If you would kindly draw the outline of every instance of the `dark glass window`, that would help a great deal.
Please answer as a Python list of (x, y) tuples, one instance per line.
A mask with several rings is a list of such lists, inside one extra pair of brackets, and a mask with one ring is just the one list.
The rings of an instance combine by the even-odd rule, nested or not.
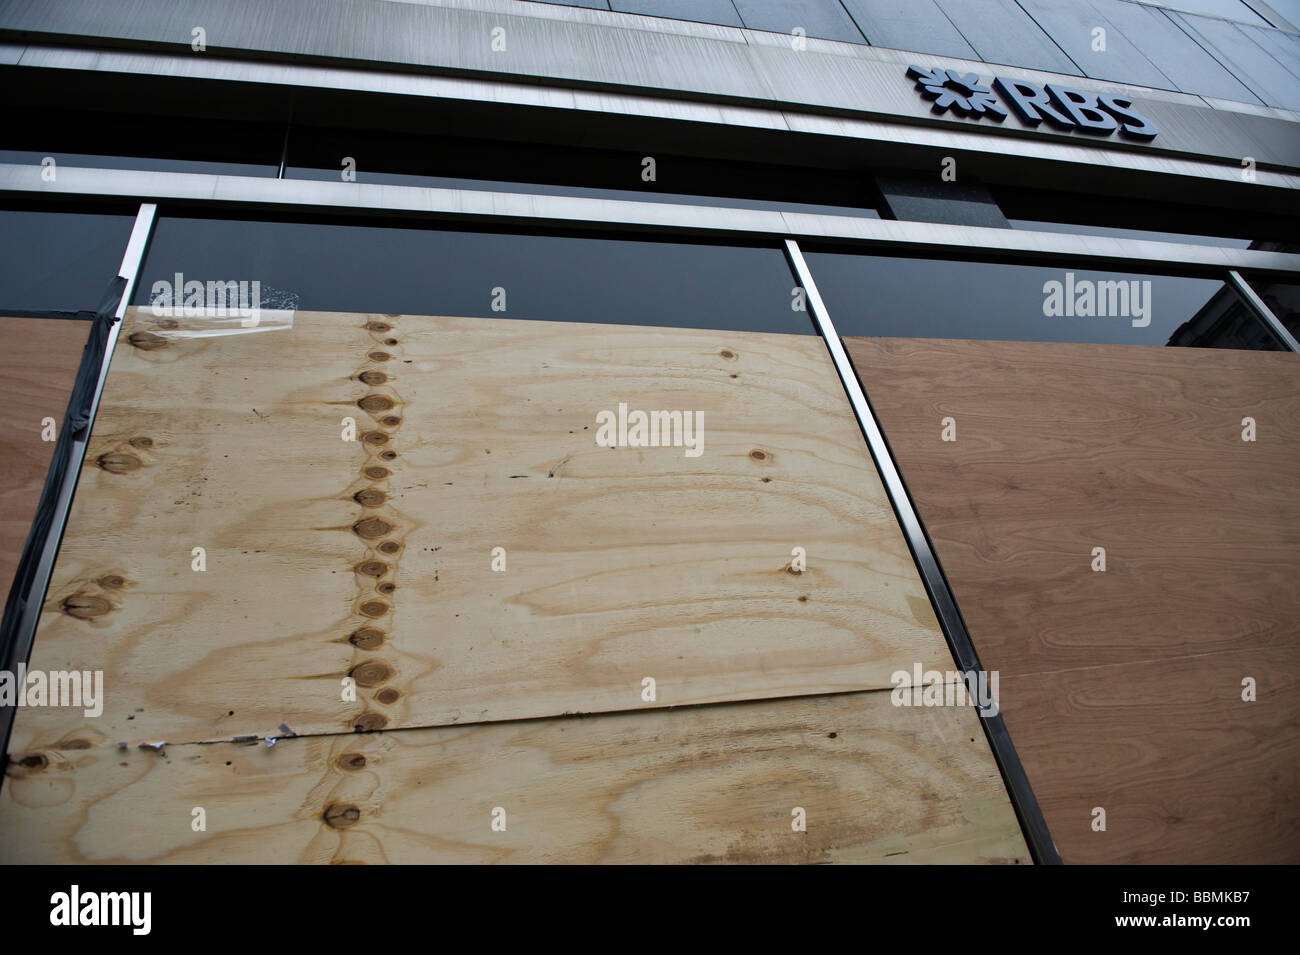
[(1300, 340), (1300, 281), (1288, 282), (1266, 279), (1248, 277), (1249, 284), (1288, 331)]
[(441, 137), (365, 129), (347, 130), (296, 124), (290, 129), (285, 177), (340, 182), (346, 169), (356, 182), (681, 203), (879, 218), (869, 178), (856, 171), (822, 170), (732, 158), (724, 160), (669, 154), (651, 147), (642, 152), (559, 145), (553, 143)]
[(261, 307), (272, 308), (630, 324), (811, 334), (814, 330), (805, 311), (795, 310), (794, 279), (780, 249), (552, 235), (506, 234), (311, 222), (275, 222), (167, 217), (158, 220), (134, 304), (149, 305), (155, 281), (176, 285), (177, 272), (186, 281), (259, 281)]
[[(1277, 212), (1277, 204), (1259, 198), (1251, 208), (1243, 204), (1239, 195), (1210, 188), (1194, 202), (1164, 198), (1110, 195), (1111, 185), (1098, 178), (1093, 192), (1070, 192), (1002, 185), (989, 185), (990, 192), (1012, 227), (1037, 231), (1053, 231), (1244, 248), (1256, 240), (1287, 240), (1300, 233), (1300, 222), (1295, 217)], [(1218, 205), (1205, 204), (1213, 200), (1222, 202)]]
[(1268, 349), (1280, 347), (1267, 328), (1222, 280), (1077, 268), (1032, 266), (815, 252), (806, 257), (839, 334), (849, 336), (941, 338)]
[(95, 308), (119, 271), (134, 222), (134, 213), (51, 211), (32, 209), (1, 209), (0, 214), (0, 309), (75, 311)]

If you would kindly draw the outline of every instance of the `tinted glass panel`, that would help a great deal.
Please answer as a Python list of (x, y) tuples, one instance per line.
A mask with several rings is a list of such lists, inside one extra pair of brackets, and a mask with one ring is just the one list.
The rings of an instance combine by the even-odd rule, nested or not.
[(779, 249), (553, 236), (444, 231), (356, 225), (166, 218), (158, 222), (134, 304), (149, 304), (155, 281), (176, 285), (176, 272), (188, 282), (259, 281), (261, 307), (652, 325), (812, 334), (808, 313), (792, 309), (794, 280)]
[(656, 152), (587, 148), (540, 142), (501, 141), (295, 124), (289, 134), (285, 177), (338, 182), (343, 181), (718, 205), (741, 208), (778, 209), (876, 217), (869, 179), (860, 170), (821, 169), (759, 161), (763, 157), (721, 159)]
[(1227, 285), (1217, 280), (1091, 270), (824, 253), (812, 253), (807, 259), (840, 336), (917, 337), (1270, 349), (1279, 347), (1271, 334)]
[[(880, 218), (877, 210), (846, 205), (830, 205), (737, 197), (709, 196), (651, 191), (609, 189), (559, 185), (509, 182), (372, 172), (363, 175), (359, 173), (354, 181), (392, 185), (474, 190), (634, 201), (645, 201), (746, 209), (771, 210), (873, 218)], [(285, 178), (335, 182), (340, 181), (339, 172), (331, 170), (288, 168)]]
[(134, 222), (133, 214), (100, 214), (9, 209), (0, 211), (0, 309), (76, 311), (95, 308), (118, 272)]
[(1248, 278), (1250, 285), (1293, 336), (1300, 338), (1300, 282), (1282, 282), (1265, 279)]

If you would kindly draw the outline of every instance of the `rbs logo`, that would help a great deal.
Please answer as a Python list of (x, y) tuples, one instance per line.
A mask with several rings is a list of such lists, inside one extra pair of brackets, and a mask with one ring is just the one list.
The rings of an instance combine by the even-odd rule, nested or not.
[[(1003, 102), (1028, 126), (1036, 127), (1046, 120), (1049, 127), (1108, 136), (1118, 130), (1121, 136), (1149, 142), (1159, 133), (1155, 124), (1132, 110), (1132, 102), (1125, 98), (1107, 94), (1095, 95), (1055, 84), (1049, 84), (1042, 88), (1029, 82), (998, 77), (994, 81), (992, 89), (981, 84), (978, 75), (943, 69), (926, 70), (913, 65), (908, 68), (907, 75), (916, 79), (917, 88), (924, 98), (933, 100), (933, 111), (939, 114), (951, 109), (959, 115), (980, 117), (986, 115), (1000, 123), (1007, 115)], [(1001, 100), (994, 96), (994, 88)]]

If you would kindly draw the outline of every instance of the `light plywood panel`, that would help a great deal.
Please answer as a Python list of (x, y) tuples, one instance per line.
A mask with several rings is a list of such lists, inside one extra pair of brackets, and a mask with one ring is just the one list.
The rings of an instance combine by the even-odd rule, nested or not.
[[(521, 321), (298, 312), (289, 330), (186, 339), (147, 314), (129, 316), (117, 349), (33, 652), (34, 668), (104, 669), (108, 702), (97, 721), (68, 709), (23, 710), (16, 721), (13, 748), (41, 748), (88, 732), (105, 740), (181, 742), (276, 734), (282, 722), (302, 734), (446, 724), (887, 687), (895, 669), (951, 669), (951, 658), (823, 344), (816, 337)], [(687, 458), (681, 448), (603, 448), (595, 445), (595, 414), (621, 402), (635, 409), (685, 409), (704, 414), (704, 454)], [(355, 416), (363, 441), (340, 441), (342, 417)], [(349, 673), (360, 683), (357, 702), (343, 701), (340, 682)], [(506, 572), (493, 573), (489, 552), (500, 545), (509, 553)], [(206, 547), (207, 571), (191, 571), (191, 548)], [(791, 573), (791, 549), (807, 550), (807, 571)], [(641, 699), (645, 677), (658, 681), (654, 704)]]
[[(11, 764), (0, 798), (0, 862), (167, 863), (640, 863), (731, 862), (1028, 863), (1029, 857), (974, 712), (968, 708), (903, 709), (892, 706), (889, 692), (875, 692), (632, 713), (280, 740), (271, 749), (258, 742), (168, 746), (164, 753), (97, 746), (28, 753)], [(194, 806), (206, 810), (206, 832), (191, 829)], [(793, 831), (792, 809), (805, 809), (806, 832)], [(492, 812), (504, 808), (506, 831), (491, 830)]]
[[(984, 667), (1000, 671), (1004, 719), (1065, 862), (1231, 863), (1300, 861), (1300, 803), (1295, 799), (1300, 732), (1294, 675), (1300, 668), (1300, 501), (1300, 355), (1229, 350), (863, 338), (845, 341), (947, 575)], [(1111, 814), (1107, 834), (1091, 831), (1091, 809), (1100, 805)], [(1240, 699), (1245, 676), (1257, 680), (1257, 702)], [(956, 420), (957, 441), (941, 441), (942, 418)], [(1106, 572), (1092, 571), (1093, 547), (1106, 548)], [(1244, 417), (1255, 419), (1256, 441), (1242, 441)]]
[(0, 601), (9, 591), (40, 499), (55, 443), (42, 440), (42, 421), (49, 416), (61, 427), (90, 327), (87, 321), (0, 317), (0, 406), (5, 409), (0, 421)]

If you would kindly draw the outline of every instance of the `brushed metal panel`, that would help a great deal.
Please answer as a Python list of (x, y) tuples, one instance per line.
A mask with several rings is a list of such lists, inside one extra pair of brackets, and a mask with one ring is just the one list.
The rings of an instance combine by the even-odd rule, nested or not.
[(1300, 80), (1262, 47), (1252, 41), (1246, 31), (1237, 25), (1227, 21), (1169, 11), (1167, 15), (1171, 17), (1204, 46), (1240, 80), (1267, 104), (1293, 110), (1300, 109)]
[[(1170, 89), (1176, 88), (1175, 84), (1149, 61), (1118, 27), (1086, 0), (1019, 0), (1021, 5), (1087, 76), (1143, 86)], [(1104, 51), (1093, 51), (1093, 31), (1096, 27), (1106, 30), (1106, 47)]]
[(867, 43), (865, 38), (838, 0), (733, 0), (746, 27), (755, 30), (789, 34), (797, 27), (802, 28), (806, 36), (861, 44)]
[(1078, 68), (1032, 18), (1012, 0), (935, 0), (938, 6), (983, 60), (989, 63), (1031, 68), (1065, 74), (1082, 75)]
[(1244, 102), (1262, 102), (1204, 49), (1159, 10), (1124, 0), (1090, 0), (1093, 6), (1100, 11), (1129, 38), (1139, 45), (1144, 55), (1182, 91)]
[[(785, 36), (697, 24), (692, 29), (716, 31), (713, 36), (619, 28), (595, 23), (377, 0), (287, 0), (268, 6), (235, 0), (208, 15), (196, 0), (142, 0), (92, 11), (69, 0), (12, 0), (0, 10), (0, 29), (29, 31), (49, 37), (103, 35), (124, 43), (173, 44), (183, 74), (201, 75), (223, 50), (255, 51), (271, 58), (295, 58), (268, 75), (266, 63), (246, 61), (231, 69), (233, 79), (271, 75), (284, 84), (300, 82), (321, 58), (412, 65), (456, 74), (470, 99), (484, 89), (468, 76), (497, 77), (522, 86), (532, 79), (587, 86), (590, 102), (600, 102), (600, 90), (642, 94), (619, 101), (620, 107), (640, 116), (645, 108), (674, 118), (698, 109), (698, 104), (672, 104), (672, 93), (732, 102), (716, 110), (788, 104), (806, 112), (834, 110), (879, 117), (894, 117), (926, 127), (983, 132), (993, 128), (981, 121), (934, 115), (903, 74), (916, 54), (826, 41), (796, 53)], [(1155, 119), (1163, 130), (1153, 145), (1137, 146), (1039, 130), (1023, 130), (1008, 122), (998, 135), (1036, 142), (1086, 142), (1092, 149), (1221, 156), (1235, 161), (1244, 154), (1285, 168), (1297, 166), (1296, 135), (1267, 130), (1256, 136), (1253, 117), (1211, 107), (1196, 96), (1070, 78), (1071, 86), (1133, 97), (1137, 109)], [(400, 90), (435, 77), (339, 70), (339, 85)], [(81, 59), (99, 69), (101, 59), (122, 69), (144, 61), (113, 51), (99, 51)], [(197, 57), (188, 47), (190, 25), (200, 18), (208, 28), (209, 52)], [(582, 93), (551, 87), (533, 94), (559, 104)], [(993, 76), (993, 69), (976, 60), (952, 60), (944, 65)], [(494, 24), (506, 28), (507, 52), (492, 53), (489, 38)], [(1015, 74), (1033, 82), (1061, 81), (1055, 74), (1018, 68)], [(49, 53), (29, 46), (20, 63), (49, 63)], [(617, 22), (619, 16), (581, 9), (582, 16)], [(1300, 122), (1261, 119), (1257, 122), (1288, 125), (1300, 133)]]
[(742, 25), (740, 16), (730, 0), (610, 0), (612, 11), (676, 19), (738, 26)]
[(80, 196), (136, 196), (212, 204), (211, 213), (218, 215), (222, 204), (265, 205), (341, 213), (378, 211), (407, 214), (426, 220), (489, 221), (501, 228), (521, 224), (708, 237), (766, 236), (824, 239), (847, 248), (886, 248), (941, 255), (954, 249), (997, 257), (1011, 254), (1026, 261), (1059, 260), (1110, 267), (1139, 263), (1275, 273), (1300, 272), (1300, 254), (1105, 237), (839, 216), (656, 203), (366, 184), (73, 168), (61, 170), (57, 183), (34, 182), (30, 167), (0, 164), (0, 193), (55, 193)]
[(933, 0), (912, 0), (901, 4), (893, 0), (844, 0), (845, 7), (873, 46), (883, 46), (901, 50), (978, 60), (978, 55)]

